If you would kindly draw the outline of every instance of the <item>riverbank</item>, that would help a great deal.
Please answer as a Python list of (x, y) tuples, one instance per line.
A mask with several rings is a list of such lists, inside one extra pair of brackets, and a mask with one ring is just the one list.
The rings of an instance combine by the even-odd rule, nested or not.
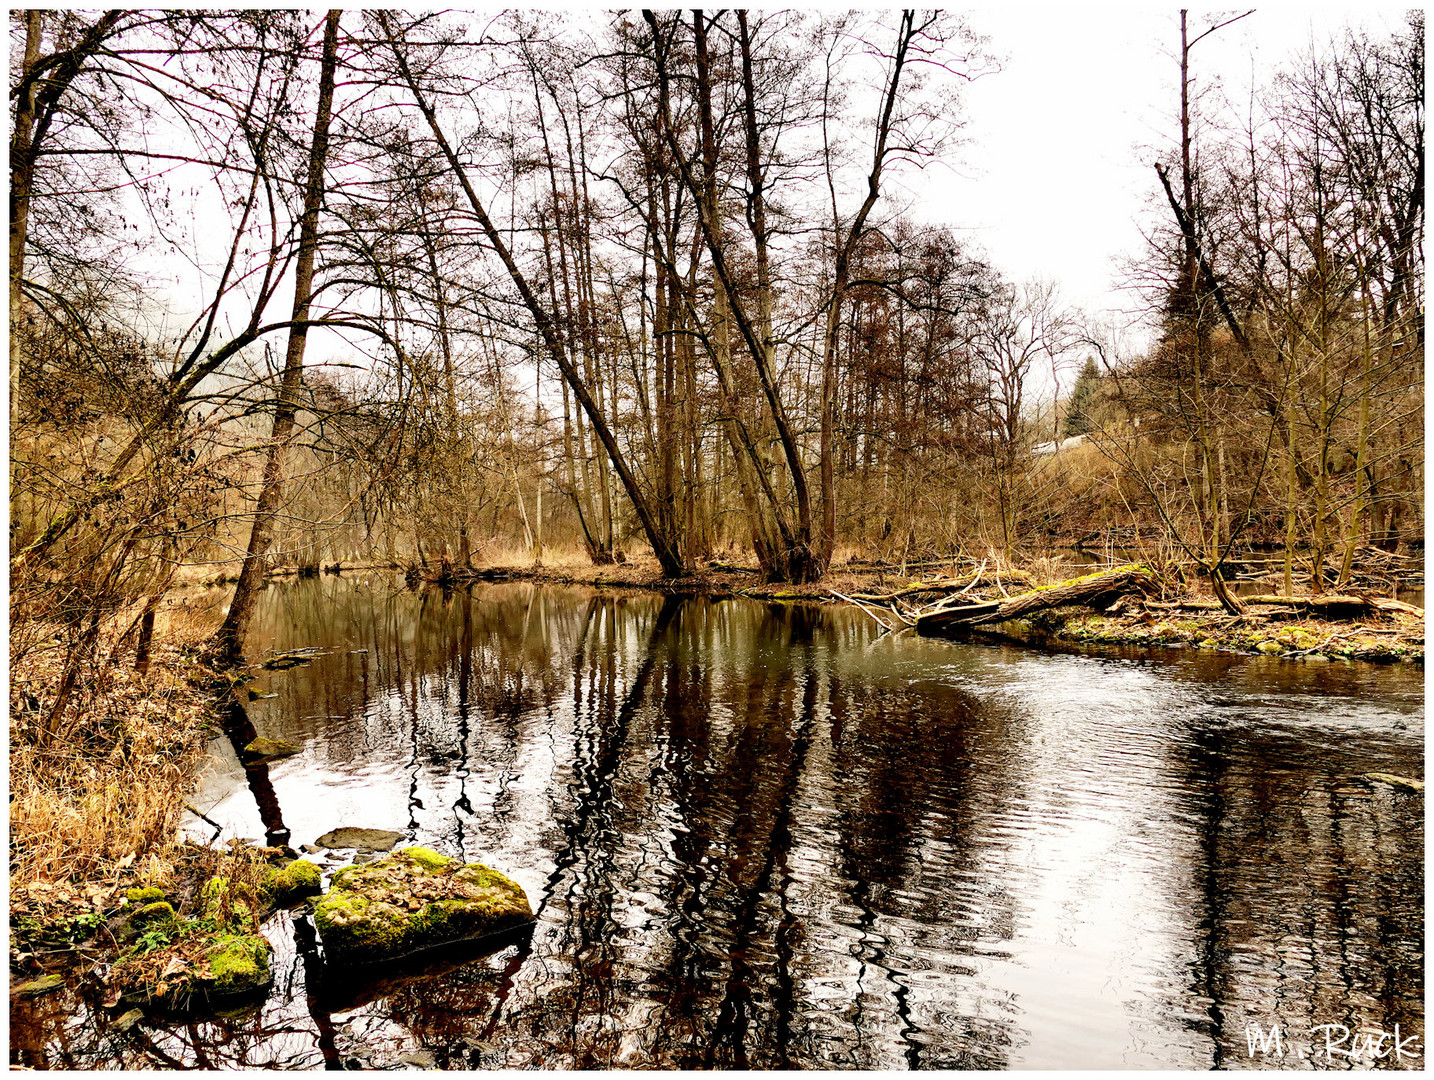
[[(1222, 611), (1180, 611), (1179, 604), (1214, 606), (1212, 597), (1184, 589), (1147, 604), (1136, 604), (1117, 614), (1104, 614), (1075, 607), (1054, 609), (980, 631), (1038, 646), (1049, 643), (1168, 647), (1194, 647), (1307, 660), (1351, 660), (1424, 663), (1424, 621), (1420, 610), (1380, 612), (1376, 618), (1324, 619), (1269, 605), (1251, 604), (1246, 616), (1231, 616)], [(848, 602), (845, 597), (898, 592), (919, 598), (923, 589), (976, 573), (969, 560), (908, 564), (906, 575), (894, 567), (854, 563), (836, 566), (817, 584), (765, 583), (755, 568), (718, 563), (685, 578), (665, 578), (655, 563), (634, 562), (601, 566), (515, 566), (487, 568), (454, 581), (515, 581), (691, 595), (734, 596), (776, 601)], [(1060, 559), (1039, 559), (1020, 569), (984, 569), (968, 594), (970, 599), (993, 599), (1059, 583), (1090, 568)]]
[(1164, 616), (1147, 611), (1113, 616), (1067, 609), (1054, 609), (1013, 624), (1000, 624), (1000, 635), (1037, 646), (1051, 641), (1079, 645), (1114, 645), (1144, 647), (1186, 647), (1275, 656), (1310, 662), (1339, 660), (1381, 663), (1402, 662), (1422, 664), (1424, 659), (1423, 620), (1401, 613), (1377, 624), (1364, 621), (1342, 622), (1314, 619), (1273, 622), (1262, 616), (1188, 615)]
[[(159, 893), (176, 913), (193, 908), (203, 884), (216, 875), (249, 878), (258, 874), (251, 852), (212, 850), (178, 840), (177, 827), (206, 758), (206, 747), (221, 726), (214, 710), (217, 676), (202, 664), (198, 654), (208, 628), (180, 623), (158, 631), (146, 672), (134, 671), (131, 647), (111, 656), (98, 679), (85, 681), (62, 716), (52, 720), (43, 704), (54, 700), (63, 658), (39, 649), (12, 661), (10, 692), (10, 797), (9, 962), (12, 988), (23, 997), (59, 988), (67, 974), (84, 978), (102, 972), (134, 944), (131, 922), (145, 899)], [(117, 643), (101, 639), (98, 656), (107, 656)]]

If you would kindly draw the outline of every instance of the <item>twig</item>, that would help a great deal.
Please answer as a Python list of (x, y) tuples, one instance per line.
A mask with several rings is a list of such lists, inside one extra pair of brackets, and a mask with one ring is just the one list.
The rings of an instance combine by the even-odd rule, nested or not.
[(184, 808), (198, 818), (215, 827), (217, 830), (222, 831), (223, 826), (198, 810), (190, 804), (186, 803)]

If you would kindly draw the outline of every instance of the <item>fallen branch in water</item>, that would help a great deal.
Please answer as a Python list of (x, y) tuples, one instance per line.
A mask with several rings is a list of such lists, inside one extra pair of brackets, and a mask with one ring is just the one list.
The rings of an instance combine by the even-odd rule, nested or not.
[[(887, 631), (893, 631), (899, 628), (887, 622), (879, 612), (879, 608), (872, 604), (866, 603), (859, 599), (833, 591), (831, 595), (838, 599), (856, 606), (869, 615)], [(896, 617), (904, 627), (915, 626), (914, 622), (908, 620), (904, 615), (894, 604), (886, 610)]]

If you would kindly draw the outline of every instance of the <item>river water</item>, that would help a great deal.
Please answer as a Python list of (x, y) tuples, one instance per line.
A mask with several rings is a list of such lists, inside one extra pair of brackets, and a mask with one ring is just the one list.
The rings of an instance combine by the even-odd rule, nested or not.
[[(256, 792), (223, 742), (194, 802), (232, 838), (287, 834), (296, 848), (341, 824), (397, 830), (413, 841), (500, 869), (524, 885), (538, 918), (532, 934), (492, 954), (371, 984), (327, 984), (306, 922), (280, 912), (265, 927), (276, 950), (276, 987), (264, 1005), (220, 1019), (148, 1019), (120, 1037), (97, 1001), (57, 994), (14, 1012), (23, 1061), (54, 1067), (398, 1067), (1065, 1068), (1348, 1067), (1325, 1051), (1323, 1024), (1402, 1033), (1405, 1067), (1422, 1066), (1423, 1036), (1423, 799), (1354, 779), (1368, 770), (1423, 776), (1423, 670), (1183, 651), (1059, 653), (880, 634), (865, 615), (838, 607), (625, 595), (514, 584), (414, 591), (376, 575), (275, 585), (264, 594), (259, 631), (272, 648), (323, 647), (314, 663), (264, 676), (248, 715), (258, 733), (299, 743), (302, 753), (269, 766)], [(1281, 1025), (1284, 1058), (1250, 1052), (1251, 1025)]]

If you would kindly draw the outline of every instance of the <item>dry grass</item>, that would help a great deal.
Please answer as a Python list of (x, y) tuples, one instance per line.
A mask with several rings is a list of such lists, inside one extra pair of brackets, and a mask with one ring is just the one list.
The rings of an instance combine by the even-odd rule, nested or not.
[[(584, 568), (593, 565), (585, 547), (579, 544), (563, 545), (545, 545), (541, 560), (536, 560), (530, 550), (525, 545), (508, 545), (494, 543), (475, 546), (472, 557), (473, 565), (480, 567), (503, 567), (529, 569), (539, 566), (546, 569), (565, 569)], [(646, 544), (635, 544), (636, 551), (628, 551), (627, 556), (647, 555)]]
[(11, 890), (37, 883), (103, 875), (107, 870), (135, 866), (160, 876), (212, 724), (211, 695), (189, 681), (200, 670), (192, 651), (200, 636), (197, 625), (184, 629), (171, 620), (168, 633), (154, 644), (149, 672), (142, 677), (127, 666), (111, 669), (103, 684), (84, 687), (62, 740), (45, 740), (40, 728), (60, 675), (60, 658), (52, 653), (32, 653), (11, 669), (10, 769)]

